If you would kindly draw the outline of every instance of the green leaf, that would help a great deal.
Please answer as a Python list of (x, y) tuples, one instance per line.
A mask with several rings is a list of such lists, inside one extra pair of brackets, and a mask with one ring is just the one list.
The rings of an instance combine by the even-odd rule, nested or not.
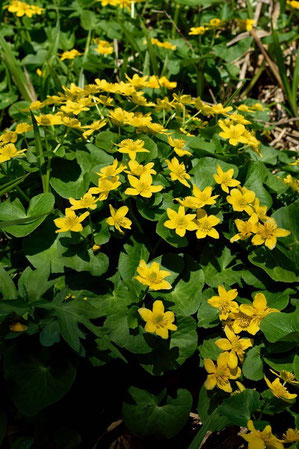
[(226, 246), (222, 247), (216, 247), (211, 243), (206, 245), (200, 256), (200, 264), (204, 271), (206, 284), (215, 288), (222, 284), (226, 284), (230, 286), (236, 283), (240, 283), (242, 276), (242, 271), (234, 269), (239, 265), (240, 269), (243, 265), (240, 261), (236, 261), (235, 257), (232, 255), (230, 250)]
[[(27, 213), (26, 213), (24, 208), (19, 199), (15, 199), (12, 203), (8, 200), (0, 204), (0, 228), (5, 227), (6, 231), (16, 237), (23, 237), (29, 234), (41, 224), (52, 210), (54, 206), (55, 199), (52, 193), (44, 193), (36, 196), (31, 199)], [(10, 219), (14, 216), (14, 220)]]
[(261, 325), (261, 329), (265, 336), (268, 341), (274, 343), (280, 340), (299, 342), (299, 325), (298, 314), (297, 312), (289, 313), (276, 312), (268, 315), (262, 320)]
[(298, 281), (297, 268), (293, 261), (285, 254), (277, 248), (270, 250), (264, 247), (261, 247), (254, 250), (249, 254), (248, 258), (251, 263), (261, 268), (275, 281), (288, 283), (292, 283)]
[(219, 311), (217, 308), (213, 307), (206, 301), (216, 294), (215, 293), (214, 290), (209, 288), (204, 291), (203, 294), (202, 301), (199, 307), (197, 315), (197, 323), (198, 327), (201, 327), (206, 329), (217, 326), (219, 323)]
[(3, 299), (16, 299), (17, 297), (17, 291), (15, 286), (12, 280), (9, 275), (2, 266), (1, 264), (0, 266), (0, 291), (2, 295)]
[(118, 268), (120, 274), (122, 278), (128, 280), (132, 279), (135, 274), (136, 276), (136, 271), (138, 266), (141, 259), (145, 260), (147, 263), (149, 252), (146, 247), (142, 242), (137, 242), (132, 236), (130, 239), (130, 243), (124, 245), (124, 251), (121, 252), (119, 257)]
[(53, 356), (46, 350), (41, 350), (37, 353), (30, 353), (26, 350), (17, 349), (13, 348), (6, 352), (4, 356), (4, 368), (5, 378), (9, 383), (11, 390), (11, 397), (19, 412), (26, 416), (33, 416), (46, 407), (60, 400), (70, 389), (75, 379), (76, 371), (67, 358), (57, 358)]
[(264, 180), (267, 178), (269, 171), (262, 162), (250, 162), (248, 168), (245, 181), (245, 187), (255, 192), (256, 196), (260, 201), (260, 205), (266, 205), (269, 209), (272, 205), (272, 198), (263, 185)]
[(193, 169), (189, 172), (193, 179), (193, 183), (202, 190), (203, 189), (208, 186), (215, 186), (216, 184), (215, 180), (214, 180), (213, 176), (217, 171), (217, 164), (225, 171), (229, 170), (229, 169), (233, 168), (234, 172), (234, 177), (236, 178), (238, 174), (238, 169), (236, 165), (230, 164), (214, 158), (208, 157), (204, 157), (199, 159), (193, 159), (192, 161)]
[(242, 369), (242, 371), (245, 377), (251, 380), (257, 381), (263, 379), (264, 375), (263, 366), (263, 361), (260, 354), (261, 352), (261, 348), (265, 345), (258, 345), (260, 346), (255, 346), (247, 351)]
[(204, 359), (211, 359), (215, 361), (216, 361), (218, 357), (223, 351), (217, 346), (216, 347), (215, 341), (219, 339), (217, 336), (216, 338), (210, 339), (205, 339), (202, 344), (202, 345), (199, 346), (199, 350), (201, 358)]
[(161, 394), (157, 396), (135, 387), (130, 387), (129, 392), (132, 398), (130, 402), (124, 402), (122, 410), (125, 423), (128, 428), (131, 432), (139, 437), (144, 438), (155, 437), (168, 439), (174, 437), (184, 426), (189, 416), (192, 404), (192, 396), (186, 389), (178, 389), (175, 397), (167, 396), (165, 389)]
[(22, 297), (27, 299), (29, 302), (38, 300), (55, 282), (55, 280), (49, 281), (48, 280), (50, 272), (50, 265), (48, 260), (46, 263), (38, 267), (35, 271), (28, 267), (24, 270), (18, 282), (18, 288), (20, 293)]
[(69, 160), (56, 157), (52, 162), (52, 167), (50, 183), (53, 188), (58, 194), (64, 198), (68, 199), (69, 197), (80, 198), (87, 191), (89, 183), (89, 179), (84, 174), (76, 160)]
[(247, 389), (242, 392), (225, 399), (221, 405), (218, 409), (219, 413), (223, 415), (227, 418), (234, 424), (240, 426), (247, 426), (247, 422), (251, 417), (254, 411), (256, 411), (259, 407), (259, 393), (254, 390)]

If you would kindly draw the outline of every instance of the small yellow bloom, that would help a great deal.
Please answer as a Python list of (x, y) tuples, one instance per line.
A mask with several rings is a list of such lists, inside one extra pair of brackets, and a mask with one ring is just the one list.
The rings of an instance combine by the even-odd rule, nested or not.
[(179, 182), (188, 187), (190, 187), (190, 184), (185, 180), (191, 178), (191, 176), (186, 172), (186, 168), (183, 162), (179, 163), (178, 159), (174, 156), (171, 161), (167, 160), (166, 161), (168, 167), (170, 171), (170, 176), (172, 181), (178, 180)]
[(241, 432), (240, 436), (248, 442), (248, 449), (284, 449), (283, 444), (272, 434), (272, 430), (270, 425), (266, 426), (263, 431), (259, 431), (255, 429), (254, 425), (252, 420), (248, 420), (247, 427), (250, 432), (246, 434)]
[(283, 386), (278, 378), (275, 379), (272, 383), (268, 380), (266, 376), (264, 376), (264, 378), (269, 388), (275, 397), (276, 397), (283, 400), (288, 402), (291, 401), (297, 397), (297, 394), (292, 394), (288, 392), (286, 387)]
[(110, 117), (113, 124), (118, 126), (128, 123), (128, 121), (132, 119), (133, 121), (134, 114), (126, 111), (120, 108), (116, 108), (115, 110), (111, 111), (109, 111), (108, 117)]
[(225, 21), (226, 20), (221, 20), (217, 18), (213, 18), (215, 19), (211, 19), (209, 23), (209, 26), (217, 28), (218, 27), (220, 27), (224, 25)]
[(194, 214), (185, 214), (185, 209), (183, 206), (179, 206), (178, 213), (167, 207), (167, 214), (170, 220), (165, 221), (164, 226), (170, 229), (174, 229), (177, 235), (181, 237), (185, 236), (186, 230), (192, 231), (196, 229), (196, 225), (193, 220), (197, 216)]
[(15, 132), (18, 134), (20, 134), (28, 132), (33, 130), (33, 126), (26, 123), (19, 123), (16, 127)]
[(233, 330), (230, 330), (228, 326), (225, 326), (224, 331), (226, 335), (226, 339), (224, 338), (218, 339), (215, 343), (218, 347), (224, 351), (230, 351), (228, 359), (228, 365), (231, 369), (235, 369), (238, 364), (238, 357), (240, 361), (243, 364), (245, 350), (252, 346), (252, 341), (248, 338), (241, 338), (234, 334)]
[(94, 121), (91, 125), (84, 126), (83, 128), (88, 129), (83, 133), (83, 137), (86, 138), (91, 135), (96, 131), (97, 131), (103, 127), (107, 124), (107, 121), (105, 120), (96, 120), (98, 121)]
[(209, 109), (210, 113), (215, 114), (221, 114), (225, 115), (232, 110), (232, 106), (224, 107), (221, 103), (210, 106)]
[(135, 160), (130, 160), (128, 163), (129, 169), (131, 170), (125, 170), (125, 172), (129, 174), (134, 176), (139, 177), (143, 174), (156, 174), (156, 171), (153, 169), (154, 165), (152, 162), (145, 165), (140, 164)]
[(279, 310), (272, 308), (267, 307), (267, 299), (263, 293), (257, 293), (254, 298), (252, 305), (246, 304), (242, 304), (240, 307), (240, 312), (246, 315), (251, 318), (250, 324), (246, 330), (253, 335), (257, 333), (260, 328), (260, 324), (262, 319), (270, 313), (279, 312)]
[[(106, 179), (110, 179), (114, 178), (118, 175), (123, 171), (125, 170), (126, 166), (121, 163), (116, 159), (115, 158), (113, 162), (111, 165), (104, 167), (100, 169), (100, 172), (95, 172), (101, 177), (99, 178), (103, 180)], [(119, 162), (119, 166), (118, 164)]]
[(161, 191), (164, 187), (160, 185), (152, 185), (152, 177), (149, 173), (145, 173), (140, 176), (140, 179), (130, 175), (128, 175), (128, 179), (130, 184), (132, 187), (128, 188), (125, 190), (125, 194), (130, 195), (135, 195), (133, 196), (139, 195), (143, 197), (148, 198), (152, 197), (152, 194)]
[(250, 216), (253, 210), (251, 205), (250, 204), (254, 201), (255, 197), (255, 193), (253, 191), (247, 190), (243, 192), (238, 189), (233, 189), (230, 191), (230, 195), (226, 197), (227, 201), (232, 205), (234, 211), (240, 211), (238, 212), (246, 211)]
[(155, 291), (159, 290), (170, 289), (172, 288), (171, 284), (163, 279), (171, 275), (171, 273), (165, 270), (160, 270), (160, 266), (158, 262), (153, 262), (149, 267), (143, 259), (139, 261), (139, 265), (137, 269), (138, 275), (133, 278), (137, 279), (141, 284), (148, 286), (151, 290), (155, 290)]
[(212, 215), (208, 216), (206, 211), (202, 209), (198, 209), (197, 212), (197, 217), (195, 221), (194, 219), (194, 222), (196, 226), (196, 236), (198, 239), (207, 237), (208, 236), (217, 239), (219, 238), (219, 234), (217, 230), (213, 228), (220, 222), (220, 219), (214, 215)]
[(63, 52), (60, 58), (61, 61), (63, 61), (67, 59), (73, 59), (77, 56), (79, 56), (83, 54), (78, 51), (79, 50), (73, 49), (72, 50), (66, 51)]
[(173, 324), (175, 318), (174, 313), (170, 311), (164, 312), (164, 306), (162, 301), (156, 300), (153, 304), (153, 311), (145, 308), (139, 308), (138, 311), (141, 316), (146, 323), (145, 327), (145, 331), (156, 334), (164, 339), (168, 339), (168, 330), (177, 331), (177, 326)]
[(106, 221), (109, 226), (114, 226), (119, 232), (124, 233), (121, 228), (122, 227), (126, 229), (131, 229), (131, 226), (132, 222), (129, 218), (125, 217), (129, 210), (127, 206), (123, 206), (116, 210), (109, 203), (109, 207), (111, 215)]
[(0, 136), (0, 140), (2, 146), (2, 144), (15, 143), (17, 140), (18, 136), (16, 131), (6, 131), (5, 133)]
[(80, 114), (83, 111), (87, 111), (90, 109), (81, 103), (72, 101), (68, 99), (65, 106), (61, 106), (61, 110), (66, 113), (70, 113), (76, 115)]
[(257, 198), (255, 198), (254, 203), (251, 205), (253, 210), (249, 211), (249, 215), (251, 215), (254, 213), (256, 214), (260, 221), (265, 221), (269, 219), (266, 214), (267, 212), (267, 206), (260, 206), (260, 200)]
[(225, 139), (229, 139), (229, 143), (234, 146), (238, 145), (240, 143), (247, 143), (247, 138), (244, 137), (244, 133), (246, 130), (244, 126), (245, 125), (239, 124), (235, 125), (231, 124), (227, 125), (222, 121), (220, 120), (219, 119), (218, 124), (223, 131), (219, 133), (219, 136)]
[(270, 371), (285, 382), (289, 383), (292, 385), (299, 386), (299, 382), (296, 379), (294, 374), (285, 370), (280, 371), (280, 373), (275, 372), (274, 370), (270, 369)]
[(230, 239), (231, 244), (232, 243), (239, 240), (245, 240), (249, 238), (252, 234), (256, 232), (257, 228), (258, 217), (254, 212), (249, 219), (248, 221), (244, 221), (237, 219), (235, 221), (236, 226), (239, 232)]
[[(252, 334), (251, 329), (251, 325), (253, 318), (240, 312), (239, 313), (233, 314), (229, 317), (233, 320), (230, 325), (235, 333), (238, 334), (243, 331), (247, 331), (247, 332)], [(253, 329), (255, 333), (255, 329)]]
[(238, 293), (237, 289), (233, 289), (226, 291), (224, 287), (220, 285), (218, 288), (218, 292), (219, 296), (214, 296), (209, 299), (208, 302), (211, 306), (219, 309), (219, 316), (220, 320), (226, 320), (231, 312), (234, 313), (239, 313), (239, 305), (233, 300), (237, 297)]
[(248, 19), (238, 19), (238, 25), (240, 29), (240, 31), (250, 31), (252, 30), (254, 25), (255, 25), (255, 20), (246, 18)]
[(283, 436), (284, 440), (283, 442), (286, 443), (290, 443), (299, 442), (299, 430), (297, 429), (293, 429), (289, 428)]
[(287, 0), (287, 4), (296, 9), (299, 9), (299, 1), (297, 0)]
[(37, 6), (31, 5), (21, 1), (15, 0), (11, 0), (9, 4), (9, 5), (4, 6), (3, 8), (7, 8), (9, 12), (16, 14), (17, 17), (22, 17), (25, 15), (30, 18), (34, 15), (41, 15), (44, 10), (44, 9)]
[(208, 28), (207, 28), (203, 26), (198, 26), (200, 27), (191, 27), (190, 32), (187, 34), (192, 35), (202, 35), (206, 32)]
[(98, 185), (97, 187), (93, 187), (89, 189), (89, 193), (94, 194), (99, 194), (99, 198), (98, 199), (99, 201), (103, 201), (107, 199), (110, 191), (117, 189), (121, 184), (119, 180), (119, 176), (116, 176), (110, 179), (105, 178), (101, 179), (102, 178), (98, 179)]
[(19, 150), (17, 150), (17, 149), (13, 143), (10, 143), (0, 148), (0, 163), (2, 163), (10, 160), (16, 157), (21, 156), (27, 151), (27, 149)]
[(241, 370), (238, 366), (234, 369), (231, 369), (228, 364), (229, 354), (228, 352), (224, 352), (219, 355), (217, 359), (217, 365), (210, 359), (204, 359), (204, 366), (208, 374), (207, 378), (204, 385), (207, 390), (212, 390), (216, 386), (224, 391), (228, 393), (232, 393), (232, 388), (230, 382), (231, 379), (237, 379), (241, 374)]
[(66, 217), (54, 219), (55, 226), (61, 229), (59, 229), (55, 231), (57, 233), (70, 231), (75, 232), (80, 232), (84, 229), (81, 223), (89, 214), (89, 212), (84, 212), (79, 218), (72, 209), (66, 207), (65, 212), (65, 216)]
[(86, 209), (90, 209), (92, 210), (96, 209), (98, 199), (94, 198), (89, 191), (79, 200), (75, 200), (74, 198), (69, 198), (69, 201), (72, 206), (71, 207), (72, 210)]
[(103, 54), (108, 55), (113, 53), (113, 46), (107, 41), (103, 40), (95, 39), (95, 43), (97, 44), (96, 50), (99, 54)]
[(217, 174), (213, 175), (215, 182), (221, 186), (222, 190), (226, 192), (227, 193), (229, 193), (229, 187), (235, 187), (240, 184), (240, 181), (233, 179), (234, 171), (234, 169), (230, 169), (226, 172), (223, 171), (220, 165), (217, 165)]
[(278, 228), (276, 223), (273, 218), (269, 218), (264, 224), (258, 223), (257, 226), (256, 235), (252, 239), (253, 245), (260, 245), (265, 244), (271, 251), (276, 245), (277, 241), (277, 237), (285, 237), (289, 235), (290, 231), (280, 228)]
[(24, 331), (29, 327), (24, 324), (19, 322), (17, 322), (10, 325), (10, 330), (14, 332), (22, 332)]
[(180, 204), (188, 208), (195, 209), (199, 209), (205, 206), (206, 205), (212, 205), (216, 203), (215, 199), (220, 195), (216, 195), (212, 196), (212, 187), (210, 186), (206, 187), (202, 192), (196, 185), (193, 185), (193, 195), (195, 196), (188, 196), (183, 200), (181, 200), (177, 198), (176, 199)]
[(186, 144), (186, 141), (182, 139), (172, 139), (171, 137), (167, 137), (169, 145), (173, 147), (174, 152), (180, 157), (187, 155), (191, 155), (192, 154), (188, 151), (184, 149)]
[(156, 38), (152, 38), (151, 41), (152, 45), (155, 45), (161, 48), (169, 49), (172, 50), (176, 50), (177, 47), (176, 46), (171, 44), (171, 43), (167, 41), (163, 42), (161, 42), (157, 39)]
[(283, 182), (287, 185), (293, 190), (298, 193), (299, 193), (299, 180), (297, 179), (296, 179), (289, 174), (284, 179), (283, 177)]
[(129, 155), (130, 159), (135, 160), (136, 158), (136, 154), (139, 153), (145, 153), (143, 152), (149, 153), (150, 151), (144, 148), (144, 141), (143, 141), (139, 139), (134, 141), (135, 140), (129, 139), (123, 139), (119, 145), (118, 143), (119, 149), (118, 147), (118, 152), (122, 153), (127, 154)]
[(95, 244), (92, 246), (92, 251), (96, 254), (100, 251), (101, 247), (101, 245)]

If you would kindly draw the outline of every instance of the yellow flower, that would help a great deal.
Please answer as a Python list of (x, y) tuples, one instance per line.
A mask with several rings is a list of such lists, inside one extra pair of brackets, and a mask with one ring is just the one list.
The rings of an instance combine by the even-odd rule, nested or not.
[(193, 220), (197, 216), (194, 214), (189, 214), (185, 215), (185, 209), (183, 206), (179, 206), (178, 213), (167, 207), (167, 214), (170, 220), (165, 221), (164, 226), (170, 229), (174, 229), (177, 235), (183, 237), (187, 230), (191, 231), (196, 229), (196, 225)]
[(283, 182), (287, 185), (292, 189), (298, 193), (299, 193), (299, 180), (298, 180), (294, 178), (289, 174), (283, 180)]
[(134, 115), (133, 113), (130, 113), (120, 108), (116, 108), (115, 110), (109, 112), (108, 116), (110, 117), (113, 124), (118, 126), (122, 124), (128, 123), (129, 119), (133, 119)]
[(28, 149), (18, 150), (17, 149), (13, 143), (10, 143), (0, 148), (0, 163), (2, 163), (10, 160), (13, 158), (23, 155), (27, 150)]
[(167, 137), (169, 145), (173, 147), (174, 152), (180, 157), (181, 157), (185, 155), (190, 155), (192, 154), (188, 151), (184, 149), (186, 144), (186, 141), (182, 139), (172, 139), (171, 137)]
[(182, 205), (188, 208), (197, 209), (199, 209), (206, 205), (212, 205), (216, 203), (215, 199), (220, 195), (211, 196), (212, 194), (212, 187), (210, 186), (206, 187), (202, 192), (196, 185), (193, 185), (193, 195), (195, 196), (188, 196), (183, 200), (177, 199), (178, 202)]
[(234, 146), (238, 145), (240, 143), (247, 143), (247, 139), (244, 138), (245, 127), (241, 124), (234, 125), (232, 124), (226, 125), (223, 121), (219, 120), (218, 124), (221, 128), (223, 131), (219, 133), (219, 136), (225, 139), (229, 139), (229, 143)]
[(75, 115), (77, 115), (81, 113), (83, 111), (87, 111), (90, 109), (84, 105), (78, 102), (70, 101), (72, 100), (67, 100), (66, 104), (65, 106), (61, 106), (61, 110), (66, 113), (71, 113)]
[(66, 51), (63, 52), (60, 58), (61, 62), (62, 61), (66, 59), (73, 59), (77, 56), (79, 56), (83, 54), (78, 51), (79, 50), (73, 49), (72, 50)]
[(232, 110), (232, 108), (231, 106), (225, 107), (220, 103), (219, 104), (211, 105), (209, 109), (210, 113), (215, 114), (221, 114), (225, 115)]
[(28, 132), (32, 130), (33, 130), (33, 126), (26, 123), (19, 123), (16, 127), (15, 132), (18, 134), (20, 134)]
[(246, 434), (242, 433), (239, 435), (248, 442), (248, 449), (283, 449), (284, 447), (282, 443), (272, 434), (272, 430), (270, 425), (266, 426), (263, 431), (259, 431), (255, 429), (254, 425), (252, 420), (248, 420), (247, 427), (250, 432)]
[(9, 5), (4, 6), (3, 8), (7, 8), (9, 12), (14, 13), (15, 13), (17, 17), (22, 17), (25, 15), (30, 18), (34, 15), (41, 15), (44, 10), (44, 9), (39, 7), (39, 6), (30, 5), (24, 2), (16, 0), (11, 0), (9, 4)]
[(103, 179), (99, 178), (98, 181), (98, 187), (93, 187), (89, 189), (89, 193), (94, 194), (99, 194), (99, 199), (97, 200), (102, 201), (107, 199), (110, 191), (117, 189), (121, 184), (119, 180), (119, 176), (116, 176), (110, 179), (105, 178)]
[(125, 172), (131, 175), (139, 177), (143, 174), (156, 174), (156, 171), (153, 169), (154, 165), (152, 162), (145, 165), (140, 164), (135, 160), (130, 160), (128, 163), (128, 165), (130, 170), (125, 170)]
[(275, 379), (272, 383), (268, 380), (266, 376), (264, 376), (264, 378), (269, 388), (274, 396), (287, 402), (291, 401), (297, 397), (297, 394), (292, 394), (288, 392), (286, 387), (283, 386), (278, 378)]
[(11, 143), (15, 143), (17, 140), (18, 136), (16, 131), (6, 131), (5, 133), (0, 136), (0, 142), (2, 142), (1, 145), (4, 144)]
[(143, 141), (139, 139), (134, 141), (135, 140), (129, 139), (123, 139), (119, 145), (118, 143), (119, 149), (118, 147), (118, 152), (122, 153), (129, 154), (130, 159), (135, 160), (136, 158), (136, 154), (138, 153), (142, 153), (146, 152), (149, 153), (150, 151), (144, 148), (144, 141)]
[(230, 384), (230, 379), (237, 379), (241, 374), (241, 369), (238, 367), (233, 370), (228, 366), (229, 352), (224, 352), (219, 355), (217, 359), (217, 367), (211, 359), (204, 359), (204, 366), (208, 374), (207, 378), (204, 385), (207, 390), (213, 390), (217, 384), (217, 387), (228, 393), (232, 393), (232, 388)]
[(217, 165), (217, 174), (213, 175), (215, 182), (221, 186), (222, 190), (226, 192), (227, 193), (229, 193), (229, 187), (235, 187), (240, 184), (240, 181), (233, 179), (232, 180), (234, 173), (234, 169), (230, 169), (226, 172), (223, 171), (220, 165)]
[(224, 20), (220, 20), (220, 19), (215, 18), (210, 20), (209, 24), (211, 27), (215, 27), (215, 28), (223, 26), (225, 22)]
[(130, 175), (128, 175), (128, 179), (130, 184), (132, 187), (128, 188), (125, 190), (125, 194), (130, 195), (140, 195), (143, 197), (148, 198), (152, 197), (152, 194), (160, 191), (164, 188), (160, 185), (152, 185), (152, 177), (149, 173), (145, 173), (140, 176), (140, 179)]
[(254, 25), (255, 25), (255, 20), (246, 18), (248, 19), (238, 19), (238, 25), (240, 29), (240, 31), (250, 31), (252, 30)]
[(14, 332), (22, 332), (24, 331), (29, 327), (24, 324), (19, 322), (17, 322), (10, 325), (10, 330)]
[(252, 234), (256, 232), (258, 219), (257, 214), (253, 213), (248, 221), (244, 221), (237, 219), (235, 221), (236, 226), (239, 232), (230, 239), (231, 244), (232, 243), (239, 240), (244, 240), (249, 238)]
[(103, 54), (108, 55), (113, 53), (113, 46), (107, 41), (103, 40), (95, 39), (95, 43), (97, 44), (96, 52), (100, 53), (98, 54)]
[(69, 198), (69, 201), (72, 206), (71, 207), (72, 210), (86, 209), (90, 209), (92, 210), (96, 209), (98, 199), (94, 198), (89, 191), (79, 200), (75, 200), (74, 198)]
[(84, 126), (83, 128), (88, 129), (83, 133), (83, 137), (86, 138), (91, 135), (96, 131), (97, 131), (103, 127), (107, 124), (107, 121), (105, 120), (96, 120), (98, 121), (94, 121), (91, 125)]
[(279, 310), (272, 308), (267, 307), (267, 301), (265, 295), (262, 293), (257, 293), (254, 298), (252, 305), (246, 304), (242, 304), (240, 307), (240, 311), (251, 318), (247, 331), (253, 335), (257, 333), (260, 328), (260, 324), (262, 319), (269, 314), (275, 312), (279, 312)]
[(113, 162), (111, 165), (104, 167), (100, 169), (100, 172), (96, 172), (100, 177), (100, 179), (108, 179), (116, 177), (119, 174), (123, 171), (125, 170), (126, 166), (121, 163), (118, 166), (119, 161), (116, 159), (115, 158)]
[(120, 232), (123, 233), (125, 232), (121, 230), (121, 226), (122, 227), (126, 229), (131, 229), (131, 226), (132, 222), (129, 218), (125, 217), (129, 210), (127, 206), (123, 206), (116, 210), (109, 204), (109, 207), (111, 215), (106, 221), (108, 225), (113, 226)]
[(207, 31), (205, 30), (209, 29), (203, 26), (198, 26), (200, 27), (191, 27), (190, 32), (187, 34), (192, 35), (202, 35)]
[(177, 331), (177, 326), (173, 324), (175, 318), (174, 313), (170, 311), (164, 312), (164, 306), (162, 301), (156, 300), (153, 304), (153, 311), (145, 308), (139, 308), (138, 311), (141, 316), (146, 323), (145, 326), (145, 331), (147, 332), (154, 333), (164, 339), (168, 339), (168, 330)]
[(256, 214), (260, 221), (265, 221), (269, 219), (266, 214), (267, 212), (267, 206), (260, 206), (260, 200), (257, 198), (255, 198), (254, 203), (251, 205), (253, 210), (249, 211), (249, 215), (251, 215), (254, 213)]
[(296, 9), (299, 9), (299, 1), (297, 0), (287, 0), (287, 4)]
[(138, 275), (133, 278), (137, 279), (141, 284), (148, 286), (151, 290), (155, 290), (172, 289), (171, 284), (163, 279), (171, 275), (171, 273), (165, 270), (160, 270), (160, 265), (156, 262), (152, 262), (151, 266), (148, 266), (142, 258), (137, 269)]
[(62, 118), (60, 115), (56, 114), (42, 114), (40, 115), (35, 117), (38, 125), (43, 126), (50, 126), (63, 124)]
[(157, 39), (156, 38), (152, 38), (151, 41), (152, 45), (155, 45), (161, 48), (169, 49), (174, 50), (176, 50), (177, 47), (176, 46), (171, 44), (171, 43), (167, 41), (163, 42), (161, 42)]
[(57, 233), (70, 231), (75, 232), (81, 232), (83, 229), (83, 225), (82, 227), (81, 223), (89, 214), (89, 212), (84, 212), (79, 218), (72, 209), (66, 207), (65, 212), (65, 216), (66, 217), (54, 219), (55, 226), (61, 229), (59, 229), (55, 231)]
[(299, 442), (299, 430), (295, 429), (293, 429), (289, 428), (283, 436), (285, 444), (286, 443), (288, 443)]
[(273, 218), (269, 218), (264, 224), (258, 223), (257, 226), (256, 235), (252, 239), (253, 245), (261, 245), (264, 243), (271, 251), (276, 245), (277, 241), (277, 237), (285, 237), (289, 235), (290, 231), (281, 228), (277, 228), (277, 224)]
[[(253, 319), (253, 318), (240, 312), (239, 313), (233, 314), (229, 317), (233, 319), (233, 322), (230, 324), (233, 330), (236, 334), (238, 334), (243, 331), (247, 331), (247, 332), (252, 334), (251, 329), (251, 323)], [(254, 332), (256, 333), (255, 330), (254, 328)]]
[(208, 302), (211, 306), (219, 309), (219, 316), (220, 320), (226, 320), (231, 312), (238, 313), (239, 309), (239, 305), (233, 300), (237, 297), (238, 293), (237, 289), (233, 289), (226, 291), (224, 287), (220, 285), (218, 288), (218, 292), (219, 296), (214, 296), (209, 299)]
[(238, 357), (242, 364), (244, 360), (244, 354), (245, 350), (252, 346), (252, 341), (248, 338), (241, 338), (235, 335), (233, 331), (229, 329), (229, 327), (225, 325), (224, 331), (226, 335), (226, 339), (224, 338), (218, 339), (215, 343), (218, 347), (224, 351), (230, 351), (228, 359), (228, 365), (231, 369), (235, 369), (238, 364)]
[(212, 215), (208, 216), (206, 211), (202, 210), (203, 209), (198, 209), (197, 212), (197, 217), (195, 221), (194, 219), (194, 222), (196, 226), (196, 236), (198, 239), (207, 237), (208, 236), (217, 239), (219, 238), (219, 234), (217, 230), (213, 228), (220, 222), (220, 219), (214, 215)]
[(185, 180), (191, 178), (189, 174), (186, 172), (186, 168), (184, 164), (185, 163), (179, 163), (178, 159), (174, 156), (171, 161), (167, 160), (166, 161), (168, 167), (170, 171), (170, 176), (172, 181), (178, 180), (179, 182), (188, 187), (190, 187), (190, 184)]
[(234, 211), (240, 211), (238, 212), (246, 211), (250, 216), (252, 211), (253, 210), (251, 205), (249, 204), (254, 201), (255, 197), (255, 193), (253, 191), (247, 190), (243, 192), (238, 189), (233, 189), (230, 191), (230, 195), (226, 197), (227, 201), (232, 205)]
[(280, 371), (280, 373), (276, 373), (274, 370), (270, 369), (270, 371), (285, 382), (289, 383), (292, 385), (299, 386), (299, 382), (297, 381), (296, 380), (295, 375), (285, 370)]
[(250, 124), (251, 122), (244, 118), (244, 116), (235, 112), (234, 113), (229, 115), (230, 120), (231, 120), (237, 123), (244, 124), (242, 125)]

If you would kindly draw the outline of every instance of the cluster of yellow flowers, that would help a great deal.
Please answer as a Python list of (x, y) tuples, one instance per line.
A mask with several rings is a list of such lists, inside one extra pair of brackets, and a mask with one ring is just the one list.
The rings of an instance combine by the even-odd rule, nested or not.
[(263, 431), (255, 430), (254, 424), (252, 420), (248, 420), (247, 427), (250, 433), (241, 433), (240, 435), (248, 444), (248, 449), (270, 448), (273, 449), (284, 449), (284, 444), (297, 443), (299, 442), (299, 432), (297, 429), (293, 429), (289, 428), (283, 436), (283, 440), (279, 439), (273, 435), (271, 426), (269, 425), (266, 426)]
[(11, 0), (9, 4), (4, 6), (3, 8), (7, 8), (10, 13), (16, 14), (17, 17), (22, 17), (25, 15), (30, 18), (35, 15), (40, 15), (43, 13), (44, 9), (38, 6), (29, 4), (26, 3), (18, 0)]
[(26, 149), (18, 150), (15, 145), (17, 141), (19, 134), (22, 134), (32, 130), (34, 128), (26, 123), (19, 123), (16, 128), (14, 132), (9, 130), (0, 135), (0, 163), (8, 161), (16, 157), (21, 156), (27, 151)]
[(152, 38), (151, 41), (152, 45), (155, 45), (161, 48), (169, 49), (172, 50), (176, 50), (176, 45), (174, 45), (167, 41), (161, 42), (157, 39), (156, 38)]
[(127, 8), (128, 10), (131, 8), (132, 4), (143, 1), (145, 0), (99, 0), (102, 6), (104, 7), (110, 5), (108, 6), (113, 6), (123, 8)]
[[(202, 35), (208, 31), (210, 30), (221, 29), (230, 21), (224, 19), (220, 20), (220, 19), (215, 18), (210, 20), (210, 22), (197, 27), (191, 27), (189, 34), (190, 35)], [(235, 19), (240, 31), (244, 31), (244, 30), (248, 31), (252, 30), (254, 25), (255, 25), (255, 21), (252, 19), (247, 18), (245, 19), (241, 19), (237, 18), (239, 19)]]
[(297, 179), (296, 179), (290, 175), (287, 175), (283, 180), (284, 183), (290, 187), (296, 192), (299, 193), (299, 180)]

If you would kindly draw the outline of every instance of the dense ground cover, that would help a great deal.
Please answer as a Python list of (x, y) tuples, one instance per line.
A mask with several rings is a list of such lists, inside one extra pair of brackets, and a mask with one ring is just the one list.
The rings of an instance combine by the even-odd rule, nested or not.
[(1, 368), (0, 444), (4, 449), (115, 448), (219, 448), (280, 449), (298, 446), (298, 418), (295, 407), (299, 376), (297, 291), (298, 271), (298, 164), (296, 145), (298, 119), (297, 98), (299, 63), (296, 45), (299, 1), (264, 2), (207, 0), (139, 1), (124, 0), (29, 2), (10, 0), (0, 5), (0, 198), (0, 296)]

